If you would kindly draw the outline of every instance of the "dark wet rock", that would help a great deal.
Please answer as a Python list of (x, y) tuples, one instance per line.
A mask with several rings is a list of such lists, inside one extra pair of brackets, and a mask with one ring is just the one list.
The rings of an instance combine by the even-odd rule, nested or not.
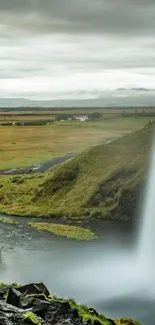
[(58, 301), (52, 301), (52, 302), (49, 307), (46, 314), (45, 319), (47, 321), (52, 321), (54, 320), (56, 316), (60, 315), (64, 315), (67, 314), (67, 315), (71, 313), (72, 315), (72, 310), (68, 302)]
[(31, 294), (35, 294), (42, 293), (47, 296), (51, 295), (50, 294), (48, 290), (44, 284), (42, 283), (31, 283), (26, 285), (25, 285), (18, 288), (18, 289), (21, 293), (30, 295)]
[(23, 312), (23, 310), (21, 309), (6, 303), (7, 302), (4, 302), (0, 301), (0, 325), (26, 325), (25, 320)]
[(124, 318), (120, 319), (120, 324), (127, 325), (135, 325), (135, 322), (131, 319), (127, 318)]
[(51, 304), (47, 301), (38, 301), (40, 300), (36, 301), (35, 305), (32, 310), (32, 312), (36, 314), (38, 316), (44, 319), (45, 317), (45, 315), (50, 305)]
[(21, 293), (17, 290), (11, 287), (10, 287), (8, 291), (7, 296), (6, 302), (11, 305), (17, 307), (21, 307)]
[(0, 290), (0, 300), (4, 300), (6, 292), (7, 291), (1, 290)]
[(43, 283), (36, 283), (37, 286), (41, 291), (44, 295), (48, 297), (50, 294), (50, 293), (47, 288)]
[[(59, 324), (64, 325), (80, 325), (84, 323), (79, 319), (81, 318), (76, 319), (68, 318), (70, 317), (66, 318), (61, 317), (59, 320), (54, 322), (55, 325), (61, 325)], [(44, 325), (46, 324), (47, 325), (53, 324), (51, 322), (49, 323), (45, 323)]]
[[(29, 325), (33, 324), (34, 325), (34, 322), (28, 317), (26, 317), (27, 312), (28, 314), (31, 313), (31, 310), (24, 310), (20, 308), (18, 308), (9, 304), (8, 304), (5, 302), (0, 301), (0, 325), (24, 325), (29, 324)], [(44, 320), (36, 315), (35, 316), (36, 320), (38, 321), (37, 325), (45, 324)]]
[(113, 319), (107, 318), (109, 325), (116, 325), (116, 323), (112, 320)]
[(36, 294), (34, 295), (27, 295), (22, 297), (22, 305), (23, 309), (31, 308), (37, 305), (35, 304), (39, 304), (38, 303), (46, 301), (46, 299), (45, 295), (41, 294)]
[[(93, 317), (93, 325), (102, 325), (103, 321), (95, 310), (91, 308), (86, 311), (88, 318), (88, 320), (84, 322), (83, 317), (78, 314), (78, 308), (71, 308), (69, 301), (47, 298), (49, 293), (46, 287), (41, 283), (32, 283), (15, 289), (9, 286), (9, 287), (5, 289), (0, 291), (2, 300), (0, 300), (0, 325), (42, 325), (92, 325), (92, 315)], [(133, 321), (128, 319), (124, 319), (120, 324), (125, 325), (136, 325)], [(114, 321), (110, 319), (105, 319), (105, 324), (116, 325)], [(6, 301), (4, 300), (7, 292), (7, 297)]]
[(93, 323), (93, 325), (101, 325), (101, 322), (99, 320), (95, 319)]
[(91, 315), (98, 316), (98, 314), (95, 309), (91, 308), (89, 308), (89, 311)]
[(66, 325), (83, 325), (82, 319), (75, 310), (71, 310), (70, 306), (68, 302), (56, 301), (39, 301), (39, 299), (34, 308), (29, 309), (25, 310), (16, 307), (1, 301), (0, 304), (0, 325), (30, 325), (34, 323), (32, 318), (31, 320), (31, 314), (37, 319), (38, 323), (35, 324), (44, 325)]

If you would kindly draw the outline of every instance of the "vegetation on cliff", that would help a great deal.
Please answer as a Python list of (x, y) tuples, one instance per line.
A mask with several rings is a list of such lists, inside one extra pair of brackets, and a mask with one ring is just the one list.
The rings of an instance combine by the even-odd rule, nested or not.
[(84, 152), (75, 158), (44, 174), (40, 174), (25, 176), (18, 176), (11, 177), (3, 176), (0, 180), (0, 212), (5, 213), (27, 216), (47, 216), (51, 217), (56, 216), (60, 217), (64, 216), (72, 218), (94, 218), (128, 219), (132, 217), (136, 210), (138, 200), (143, 192), (142, 190), (145, 180), (152, 138), (152, 128), (150, 127), (135, 132), (131, 134), (105, 145), (100, 145)]

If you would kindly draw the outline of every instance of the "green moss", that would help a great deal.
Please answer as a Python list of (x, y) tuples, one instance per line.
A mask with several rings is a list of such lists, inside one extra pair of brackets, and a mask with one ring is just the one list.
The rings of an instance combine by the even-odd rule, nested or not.
[(50, 223), (46, 223), (40, 222), (42, 223), (36, 222), (30, 222), (29, 225), (39, 230), (44, 230), (52, 233), (58, 236), (62, 236), (67, 238), (79, 240), (92, 240), (97, 238), (97, 236), (92, 232), (88, 229), (87, 229), (80, 227), (73, 226), (67, 225), (63, 225)]
[(32, 324), (37, 325), (41, 325), (41, 323), (33, 312), (26, 312), (24, 316), (25, 320), (28, 320), (32, 322)]
[(6, 218), (0, 218), (0, 223), (4, 223), (8, 224), (17, 225), (21, 223), (12, 219)]
[(120, 319), (116, 319), (115, 322), (117, 325), (141, 325), (141, 323), (137, 321), (133, 320), (129, 318), (122, 318)]
[(88, 321), (88, 319), (91, 323), (93, 325), (95, 320), (99, 322), (99, 323), (104, 325), (109, 323), (108, 322), (108, 321), (105, 316), (101, 314), (97, 316), (96, 315), (92, 315), (89, 308), (88, 307), (84, 305), (80, 305), (76, 303), (72, 298), (71, 300), (70, 298), (69, 303), (72, 309), (76, 309), (78, 310), (78, 314), (81, 316), (82, 316), (84, 322)]
[(5, 284), (7, 283), (0, 283), (0, 288), (1, 290), (5, 290), (10, 286), (12, 286), (14, 288), (18, 288), (20, 285), (15, 282), (10, 284), (9, 283)]

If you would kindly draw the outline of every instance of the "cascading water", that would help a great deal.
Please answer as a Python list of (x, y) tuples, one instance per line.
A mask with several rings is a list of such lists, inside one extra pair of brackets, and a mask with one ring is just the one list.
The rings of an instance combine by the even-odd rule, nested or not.
[(141, 267), (141, 268), (145, 270), (147, 274), (147, 278), (148, 286), (151, 285), (152, 288), (153, 284), (151, 280), (152, 276), (154, 279), (155, 263), (155, 134), (154, 134), (151, 153), (149, 170), (147, 183), (146, 185), (145, 196), (143, 204), (143, 211), (142, 218), (140, 222), (139, 233), (139, 237), (137, 253), (138, 262)]

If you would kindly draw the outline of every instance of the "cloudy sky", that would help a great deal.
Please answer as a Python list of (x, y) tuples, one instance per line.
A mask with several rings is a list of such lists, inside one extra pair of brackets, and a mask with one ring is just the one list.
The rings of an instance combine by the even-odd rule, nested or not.
[(155, 88), (155, 0), (149, 0), (0, 0), (0, 97), (22, 97), (36, 99), (85, 98), (95, 97), (106, 90), (111, 90), (122, 87), (128, 88), (137, 87)]

